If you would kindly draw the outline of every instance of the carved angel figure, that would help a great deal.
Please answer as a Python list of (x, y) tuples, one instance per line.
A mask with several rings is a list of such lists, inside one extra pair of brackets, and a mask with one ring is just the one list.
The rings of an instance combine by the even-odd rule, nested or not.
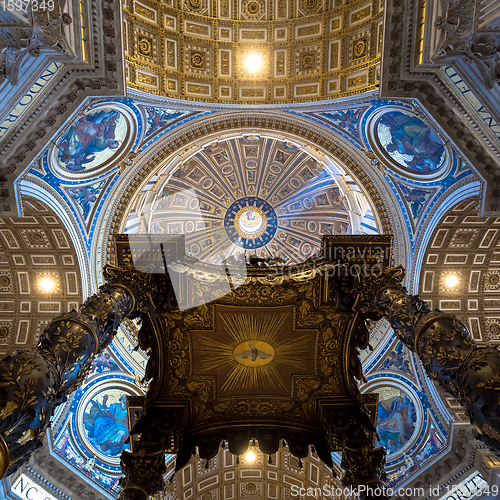
[(69, 25), (72, 21), (71, 15), (62, 12), (65, 0), (54, 1), (54, 10), (41, 10), (33, 11), (33, 15), (34, 33), (32, 39), (32, 43), (38, 42), (41, 46), (45, 47), (52, 48), (66, 55), (71, 55), (72, 51), (65, 34), (64, 29), (65, 25)]
[(475, 31), (474, 22), (474, 2), (465, 2), (458, 0), (449, 0), (445, 16), (439, 16), (433, 26), (438, 30), (442, 30), (440, 46), (436, 48), (436, 56), (433, 56), (433, 61), (445, 64), (452, 61), (458, 57), (463, 57), (469, 64), (476, 64), (481, 72), (486, 87), (491, 88), (496, 83), (500, 83), (500, 35), (496, 32), (481, 32)]
[(14, 28), (9, 30), (5, 29), (0, 32), (0, 83), (6, 79), (14, 86), (18, 84), (20, 66), (26, 54), (32, 57), (37, 57), (41, 54), (38, 46), (31, 43), (29, 37), (33, 30), (30, 28)]

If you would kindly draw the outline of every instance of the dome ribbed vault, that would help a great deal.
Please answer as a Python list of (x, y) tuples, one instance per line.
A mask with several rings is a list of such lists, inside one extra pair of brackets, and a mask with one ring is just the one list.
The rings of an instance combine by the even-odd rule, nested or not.
[(129, 213), (125, 229), (126, 233), (186, 234), (186, 251), (202, 260), (216, 264), (229, 257), (246, 252), (247, 256), (279, 257), (288, 263), (302, 262), (319, 251), (322, 234), (376, 234), (378, 230), (371, 208), (366, 198), (354, 181), (337, 166), (327, 168), (294, 144), (264, 137), (249, 135), (208, 145), (189, 159), (169, 177), (160, 171), (156, 177), (154, 191), (149, 183), (136, 198)]

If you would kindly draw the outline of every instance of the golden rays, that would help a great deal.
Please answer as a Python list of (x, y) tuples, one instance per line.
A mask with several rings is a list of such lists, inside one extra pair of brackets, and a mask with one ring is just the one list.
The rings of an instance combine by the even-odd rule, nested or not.
[(290, 339), (283, 335), (285, 321), (287, 313), (280, 314), (267, 314), (252, 316), (244, 314), (221, 314), (227, 336), (227, 341), (216, 340), (206, 336), (199, 336), (201, 361), (200, 366), (202, 372), (209, 373), (216, 371), (226, 372), (221, 391), (244, 390), (263, 390), (277, 387), (286, 390), (280, 370), (284, 366), (296, 368), (300, 371), (305, 370), (307, 366), (307, 361), (303, 356), (308, 350), (308, 344), (311, 340), (309, 335), (305, 335), (298, 338)]

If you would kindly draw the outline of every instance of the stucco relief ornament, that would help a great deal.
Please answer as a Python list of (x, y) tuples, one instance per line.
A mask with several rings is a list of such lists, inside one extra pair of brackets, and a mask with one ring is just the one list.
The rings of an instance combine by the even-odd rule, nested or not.
[(469, 63), (475, 63), (481, 72), (486, 86), (490, 88), (496, 83), (500, 83), (500, 37), (498, 33), (488, 32), (484, 33), (474, 32), (473, 19), (474, 4), (470, 2), (448, 2), (446, 17), (442, 16), (438, 17), (434, 24), (435, 29), (444, 31), (444, 40), (437, 52), (436, 62), (444, 63), (446, 59), (462, 57)]
[(35, 27), (32, 39), (33, 44), (36, 40), (42, 46), (52, 48), (59, 52), (69, 56), (72, 54), (72, 50), (64, 32), (64, 26), (72, 23), (72, 17), (67, 13), (62, 13), (62, 3), (58, 5), (57, 2), (53, 11), (35, 11), (33, 14)]
[(131, 152), (122, 162), (121, 161), (119, 165), (120, 169), (120, 172), (124, 172), (127, 169), (133, 166), (134, 162), (134, 158), (137, 156), (136, 153)]
[[(478, 63), (486, 83), (491, 88), (494, 83), (500, 83), (500, 36), (491, 34), (469, 34), (466, 38), (464, 47), (466, 56), (466, 61), (471, 63), (475, 62)], [(486, 68), (481, 63), (485, 64)]]
[(25, 29), (13, 29), (13, 30), (0, 36), (0, 83), (7, 79), (15, 87), (18, 83), (19, 70), (23, 59), (26, 54), (30, 57), (37, 58), (40, 54), (40, 49), (37, 45), (33, 44), (28, 40), (21, 37), (25, 35)]
[(0, 83), (7, 79), (14, 86), (18, 85), (20, 67), (26, 55), (30, 57), (38, 57), (43, 49), (52, 49), (65, 56), (72, 57), (73, 51), (64, 32), (65, 26), (72, 23), (71, 15), (62, 12), (65, 0), (60, 0), (54, 3), (53, 11), (45, 10), (32, 11), (33, 26), (24, 28), (12, 28), (0, 35)]
[[(439, 30), (443, 30), (451, 37), (462, 37), (466, 32), (464, 29), (464, 25), (459, 23), (460, 22), (455, 23), (451, 22), (445, 17), (439, 16), (434, 23), (434, 27)], [(449, 39), (448, 41), (449, 45), (450, 43)]]

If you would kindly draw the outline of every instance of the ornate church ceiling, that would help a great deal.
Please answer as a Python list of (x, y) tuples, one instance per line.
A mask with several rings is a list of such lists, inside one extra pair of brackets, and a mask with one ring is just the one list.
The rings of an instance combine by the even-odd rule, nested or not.
[[(442, 201), (468, 185), (468, 194), (477, 179), (463, 159), (453, 150), (439, 129), (414, 103), (379, 100), (370, 95), (302, 110), (263, 112), (256, 110), (234, 113), (209, 110), (208, 106), (193, 109), (192, 104), (160, 106), (151, 98), (97, 101), (67, 125), (25, 177), (20, 189), (39, 188), (54, 196), (71, 215), (89, 258), (94, 283), (102, 284), (101, 267), (109, 258), (109, 247), (116, 233), (185, 234), (188, 253), (213, 264), (239, 254), (280, 257), (290, 263), (303, 261), (317, 253), (322, 234), (369, 233), (394, 233), (395, 263), (404, 262), (409, 271), (426, 249), (419, 243)], [(361, 353), (367, 383), (361, 391), (380, 393), (378, 426), (381, 443), (388, 447), (387, 470), (391, 487), (403, 484), (445, 453), (450, 434), (451, 406), (437, 406), (429, 395), (429, 384), (412, 355), (394, 340), (393, 331), (382, 322), (373, 326), (370, 341), (373, 350)], [(51, 438), (53, 457), (74, 467), (91, 488), (102, 488), (109, 497), (117, 497), (118, 455), (126, 446), (124, 433), (119, 446), (100, 438), (94, 419), (110, 408), (116, 410), (115, 429), (124, 430), (121, 396), (140, 393), (146, 353), (136, 349), (138, 324), (126, 323), (105, 353), (97, 359), (86, 384), (54, 419)], [(396, 440), (392, 434), (391, 424), (399, 421)], [(81, 498), (79, 490), (69, 496)]]
[[(0, 218), (0, 356), (8, 354), (15, 349), (25, 349), (36, 345), (41, 332), (54, 316), (78, 308), (83, 299), (81, 273), (77, 254), (67, 230), (60, 218), (42, 202), (32, 198), (26, 198), (24, 202), (25, 208), (25, 218)], [(49, 280), (54, 286), (50, 291), (45, 291), (40, 285), (43, 280)]]
[[(122, 177), (137, 191), (126, 225), (128, 232), (185, 233), (189, 253), (215, 263), (237, 253), (279, 256), (291, 263), (303, 260), (316, 253), (322, 234), (365, 231), (388, 232), (407, 242), (400, 255), (408, 255), (409, 281), (429, 304), (457, 315), (469, 326), (476, 341), (500, 342), (497, 217), (478, 217), (477, 189), (470, 187), (479, 182), (471, 166), (485, 174), (498, 168), (481, 139), (497, 140), (498, 116), (488, 113), (455, 71), (424, 84), (422, 72), (405, 75), (416, 52), (409, 47), (421, 32), (404, 26), (415, 21), (408, 2), (388, 1), (384, 73), (380, 75), (384, 6), (381, 0), (127, 0), (123, 2), (124, 56), (121, 48), (119, 11), (113, 1), (92, 9), (96, 70), (75, 71), (70, 81), (62, 70), (50, 91), (51, 108), (36, 104), (41, 116), (27, 125), (14, 121), (17, 98), (4, 116), (2, 137), (11, 125), (18, 139), (5, 141), (2, 174), (15, 178), (29, 166), (29, 181), (55, 192), (65, 212), (71, 213), (85, 243), (91, 267), (105, 261), (106, 238), (117, 232), (121, 211), (113, 220), (107, 215), (115, 199), (130, 199), (114, 189)], [(139, 194), (143, 179), (124, 162), (129, 150), (138, 153), (163, 135), (170, 139), (149, 161), (156, 164), (172, 144), (181, 152), (183, 134), (192, 141), (192, 130), (175, 132), (175, 127), (190, 118), (197, 101), (218, 104), (306, 103), (324, 99), (336, 99), (319, 112), (300, 115), (310, 124), (321, 121), (325, 139), (327, 126), (372, 158), (373, 172), (362, 165), (368, 176), (356, 178), (374, 202), (377, 214), (371, 214), (368, 202), (352, 179), (322, 169), (313, 159), (277, 140), (245, 137), (205, 147), (173, 174), (153, 175)], [(451, 422), (465, 424), (469, 419), (447, 394), (437, 395), (414, 356), (395, 340), (393, 332), (383, 324), (370, 337), (375, 350), (361, 353), (368, 382), (362, 391), (380, 393), (378, 428), (382, 445), (388, 446), (388, 481), (397, 487), (443, 469), (450, 473), (449, 459), (464, 460), (465, 453), (447, 452), (453, 430)], [(49, 318), (82, 302), (83, 295), (77, 254), (62, 220), (36, 199), (24, 203), (24, 223), (5, 217), (0, 222), (0, 353), (33, 343)], [(54, 457), (43, 457), (36, 469), (55, 484), (63, 484), (72, 499), (116, 498), (118, 489), (118, 455), (125, 443), (98, 442), (95, 423), (96, 409), (119, 408), (122, 394), (139, 394), (143, 352), (135, 351), (137, 327), (132, 323), (125, 325), (109, 350), (96, 359), (87, 384), (59, 412), (49, 435)], [(194, 457), (188, 472), (174, 479), (175, 493), (184, 495), (199, 479), (216, 478), (198, 497), (222, 499), (224, 482), (238, 494), (271, 499), (270, 489), (285, 477), (239, 478), (235, 474), (252, 467), (212, 462), (207, 469)], [(70, 119), (79, 103), (91, 96), (123, 93), (120, 69), (123, 55), (128, 88), (154, 95), (146, 104), (120, 99), (113, 115), (92, 112)], [(392, 216), (400, 212), (405, 221), (404, 238), (384, 218), (381, 199), (390, 201), (393, 194)], [(47, 298), (34, 291), (40, 274), (51, 272), (60, 287)], [(310, 476), (314, 468), (301, 469), (284, 457), (278, 468), (298, 481)], [(436, 87), (447, 88), (447, 77), (474, 109), (463, 109)], [(3, 181), (0, 205), (5, 214), (15, 213), (14, 190)], [(160, 107), (156, 95), (194, 101), (174, 110)], [(377, 88), (381, 77), (381, 95), (360, 101), (338, 99)], [(251, 53), (261, 57), (264, 67), (259, 72), (245, 69), (244, 62)], [(479, 200), (492, 213), (497, 211), (498, 189)], [(107, 144), (82, 136), (99, 122)], [(399, 107), (411, 108), (416, 99), (427, 109), (408, 119)], [(373, 197), (375, 171), (383, 172), (385, 190)], [(59, 468), (49, 464), (65, 461), (73, 470), (62, 482)], [(457, 270), (458, 282), (450, 288), (444, 281), (451, 269)], [(295, 132), (299, 107), (285, 114)], [(118, 413), (113, 424), (118, 431), (128, 424)], [(388, 112), (376, 119), (369, 118), (379, 104)], [(48, 145), (52, 137), (52, 149), (43, 157), (38, 156), (42, 143)], [(275, 158), (278, 151), (292, 155), (282, 163)], [(205, 134), (221, 133), (215, 126), (203, 128)], [(257, 157), (247, 156), (247, 147), (257, 147)], [(435, 35), (432, 16), (428, 15), (429, 34)], [(260, 464), (259, 470), (273, 471), (273, 465)], [(53, 232), (63, 233), (71, 248)], [(430, 224), (440, 217), (438, 226), (429, 231)], [(410, 274), (411, 266), (417, 266), (416, 276)]]
[(468, 198), (451, 209), (444, 215), (430, 237), (430, 243), (425, 255), (422, 267), (419, 292), (424, 300), (432, 307), (456, 315), (468, 326), (475, 341), (480, 342), (486, 341), (495, 344), (500, 343), (500, 318), (497, 313), (500, 309), (500, 257), (499, 246), (500, 218), (478, 216), (478, 198)]
[[(341, 482), (332, 476), (332, 472), (321, 462), (316, 453), (312, 453), (301, 462), (291, 454), (285, 446), (276, 453), (270, 456), (260, 453), (257, 449), (248, 456), (243, 454), (237, 461), (227, 448), (219, 450), (218, 454), (208, 463), (197, 456), (193, 457), (181, 473), (172, 477), (172, 482), (167, 483), (165, 496), (171, 500), (211, 500), (216, 499), (225, 500), (254, 498), (258, 500), (265, 499), (273, 500), (297, 498), (300, 487), (309, 488), (320, 488), (331, 497), (343, 498)], [(335, 470), (336, 475), (341, 471)]]
[(236, 256), (244, 252), (249, 257), (254, 254), (260, 257), (278, 257), (289, 263), (302, 262), (319, 251), (322, 234), (377, 234), (378, 229), (368, 200), (353, 180), (348, 180), (339, 168), (337, 172), (329, 171), (315, 159), (294, 144), (264, 137), (249, 135), (207, 145), (203, 150), (195, 154), (170, 176), (159, 171), (153, 186), (150, 182), (136, 198), (124, 227), (127, 233), (186, 234), (186, 251), (202, 260), (217, 264), (231, 256)]
[[(269, 103), (306, 102), (349, 95), (376, 88), (380, 77), (380, 62), (383, 28), (383, 2), (378, 0), (237, 0), (169, 0), (162, 2), (151, 0), (129, 0), (124, 2), (124, 28), (127, 83), (129, 87), (155, 94), (192, 100), (228, 103)], [(249, 55), (260, 64), (251, 67), (247, 64)]]

